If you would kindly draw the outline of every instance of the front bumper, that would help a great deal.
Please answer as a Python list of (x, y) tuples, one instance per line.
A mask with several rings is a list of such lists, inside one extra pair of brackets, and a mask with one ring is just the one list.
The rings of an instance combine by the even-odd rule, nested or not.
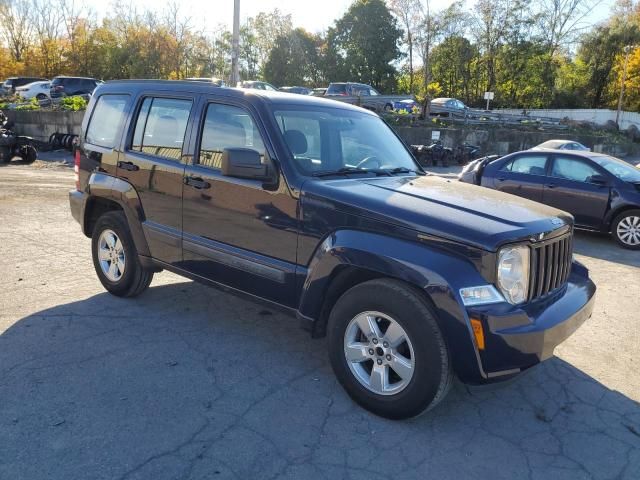
[(548, 296), (520, 306), (513, 306), (505, 303), (472, 308), (468, 310), (469, 317), (479, 319), (482, 323), (485, 336), (485, 349), (478, 351), (484, 376), (483, 381), (505, 378), (531, 367), (552, 356), (555, 348), (577, 330), (592, 314), (595, 297), (596, 287), (589, 278), (587, 269), (574, 261), (568, 283)]

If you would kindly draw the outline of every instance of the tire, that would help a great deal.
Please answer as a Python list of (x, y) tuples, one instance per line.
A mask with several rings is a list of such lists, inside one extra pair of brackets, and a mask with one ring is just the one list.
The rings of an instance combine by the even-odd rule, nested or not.
[(26, 164), (30, 164), (34, 163), (37, 158), (37, 149), (32, 145), (23, 145), (20, 149), (20, 154), (23, 160)]
[[(92, 256), (95, 269), (98, 277), (105, 289), (114, 295), (122, 297), (134, 297), (145, 291), (149, 287), (154, 273), (143, 268), (140, 262), (124, 213), (120, 211), (112, 211), (104, 214), (97, 220), (92, 235)], [(101, 263), (99, 255), (101, 250), (108, 258)], [(113, 270), (109, 268), (114, 262), (116, 266)], [(118, 258), (121, 262), (108, 260)], [(109, 238), (114, 248), (111, 250)], [(117, 240), (119, 240), (121, 248), (118, 248)], [(119, 265), (124, 265), (120, 269)]]
[[(453, 375), (446, 343), (427, 300), (411, 287), (398, 281), (389, 279), (377, 279), (354, 286), (340, 297), (331, 311), (328, 323), (329, 357), (334, 372), (338, 380), (354, 401), (374, 414), (391, 419), (404, 419), (416, 416), (433, 408), (446, 396), (453, 382)], [(370, 318), (376, 318), (375, 325), (382, 338), (365, 338), (364, 330), (359, 327), (365, 317), (367, 321), (363, 324), (371, 325)], [(374, 380), (374, 369), (386, 371), (388, 390), (376, 388), (380, 384)], [(393, 321), (395, 333), (401, 331), (408, 340), (393, 347), (393, 339), (402, 337), (389, 332)], [(405, 368), (402, 376), (396, 372), (394, 365), (404, 365), (411, 364), (411, 369)], [(352, 361), (347, 360), (347, 351), (352, 352)], [(394, 363), (399, 357), (403, 361)], [(347, 348), (355, 343), (355, 348)], [(366, 385), (368, 375), (370, 385)], [(357, 332), (354, 341), (353, 332)]]
[(632, 250), (640, 250), (640, 209), (635, 209), (631, 210), (627, 210), (616, 217), (612, 224), (611, 233), (616, 242), (624, 248)]
[(48, 98), (47, 95), (43, 94), (38, 94), (36, 97), (37, 100), (42, 101), (47, 99)]
[(0, 146), (0, 164), (6, 164), (10, 163), (12, 157), (12, 153), (10, 148), (8, 147)]
[(393, 106), (390, 104), (386, 104), (383, 109), (383, 110), (385, 113), (389, 113), (393, 112)]

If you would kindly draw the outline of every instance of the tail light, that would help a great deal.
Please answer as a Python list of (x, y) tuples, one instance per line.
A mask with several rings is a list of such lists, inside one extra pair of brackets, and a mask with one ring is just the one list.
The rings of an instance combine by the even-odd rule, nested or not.
[(77, 191), (81, 191), (80, 184), (80, 179), (79, 174), (81, 157), (79, 148), (75, 148), (74, 168), (74, 172), (75, 186)]

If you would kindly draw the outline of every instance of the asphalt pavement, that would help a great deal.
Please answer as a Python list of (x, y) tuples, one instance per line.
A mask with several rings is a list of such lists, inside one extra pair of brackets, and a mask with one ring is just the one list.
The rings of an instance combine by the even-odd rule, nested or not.
[(90, 259), (90, 243), (70, 216), (66, 193), (73, 185), (73, 170), (63, 162), (38, 162), (30, 166), (14, 164), (0, 168), (0, 480), (66, 479), (359, 479), (640, 479), (640, 253), (622, 250), (603, 235), (577, 233), (576, 257), (590, 268), (599, 289), (594, 315), (556, 351), (556, 356), (508, 384), (471, 390), (457, 384), (446, 400), (433, 411), (410, 421), (388, 421), (366, 412), (352, 402), (335, 380), (328, 363), (325, 340), (312, 340), (292, 318), (169, 273), (157, 274), (148, 292), (135, 299), (120, 299), (107, 294), (98, 282)]

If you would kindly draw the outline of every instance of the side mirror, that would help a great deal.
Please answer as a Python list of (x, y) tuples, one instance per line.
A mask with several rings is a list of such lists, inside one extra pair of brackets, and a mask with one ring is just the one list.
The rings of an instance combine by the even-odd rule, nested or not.
[(243, 148), (228, 148), (223, 150), (221, 161), (221, 171), (222, 175), (226, 176), (267, 181), (271, 180), (268, 165), (261, 163), (261, 157), (259, 153), (253, 149)]
[(593, 175), (588, 179), (589, 183), (600, 185), (604, 185), (603, 186), (608, 184), (608, 181), (606, 177), (602, 175), (598, 174), (594, 175)]

